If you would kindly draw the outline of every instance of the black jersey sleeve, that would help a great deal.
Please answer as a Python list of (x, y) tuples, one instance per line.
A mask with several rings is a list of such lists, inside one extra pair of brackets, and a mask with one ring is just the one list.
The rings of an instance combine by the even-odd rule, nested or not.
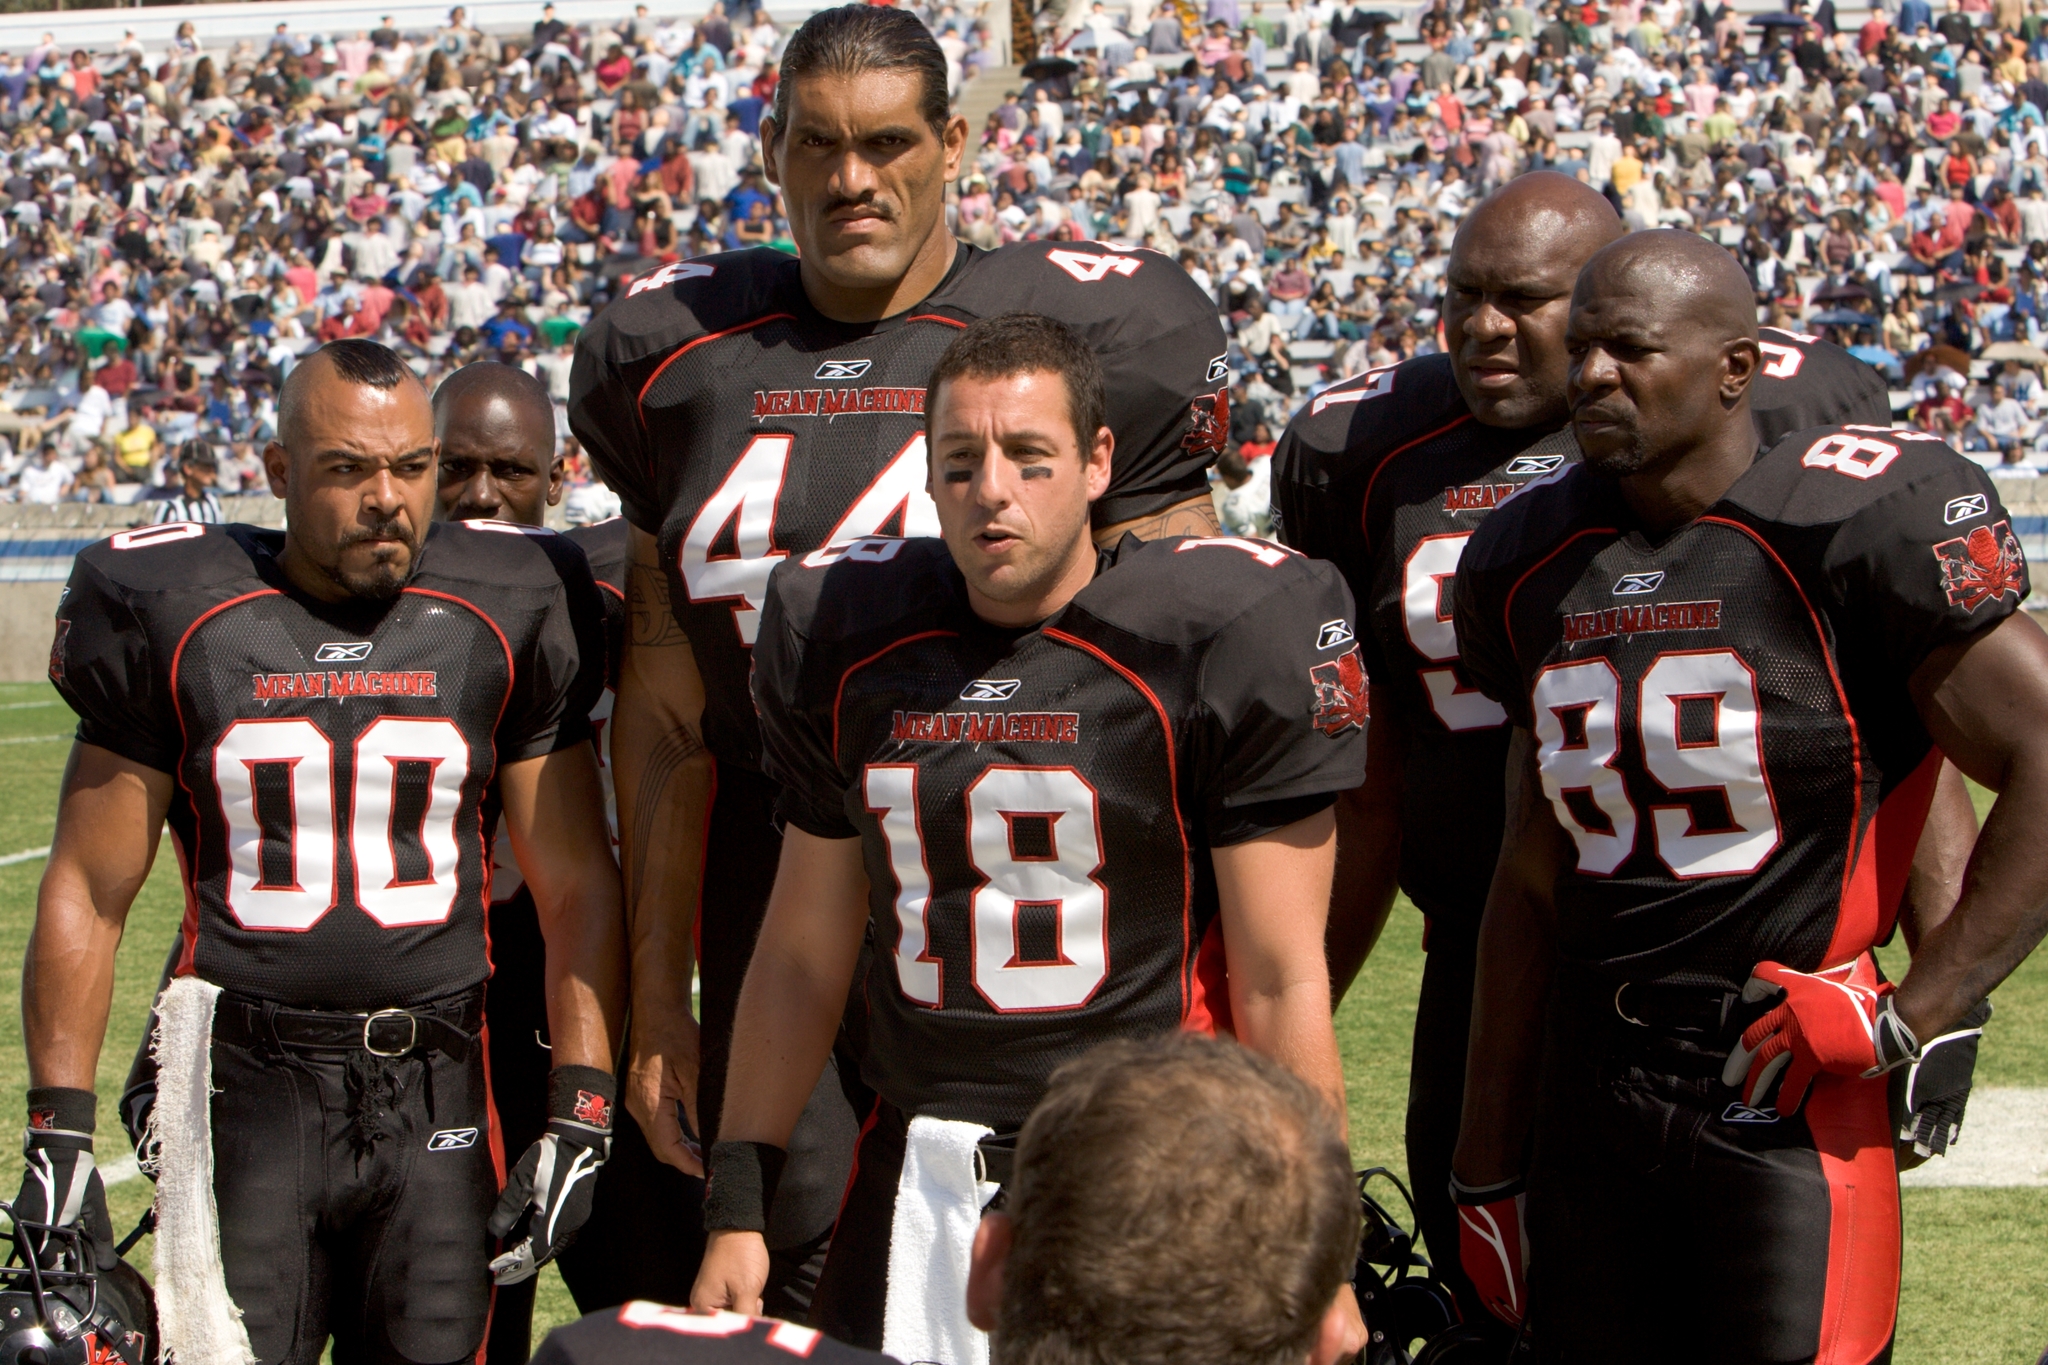
[[(1353, 452), (1352, 428), (1362, 404), (1347, 397), (1351, 390), (1378, 378), (1371, 375), (1346, 380), (1304, 406), (1286, 426), (1271, 461), (1271, 494), (1274, 529), (1282, 542), (1312, 558), (1333, 562), (1345, 573), (1355, 602), (1367, 602), (1371, 589), (1369, 556), (1361, 514), (1369, 451)], [(1371, 631), (1360, 630), (1361, 639), (1370, 641)], [(1367, 653), (1369, 672), (1377, 662)]]
[(1903, 680), (1942, 644), (1977, 633), (2021, 608), (2029, 592), (2029, 571), (2010, 517), (1985, 471), (1935, 440), (1893, 441), (1911, 462), (1901, 486), (1846, 518), (1833, 535), (1824, 563), (1829, 582), (1849, 620), (1883, 644), (1881, 657)]
[(1763, 446), (1771, 447), (1795, 431), (1838, 424), (1891, 425), (1889, 387), (1877, 369), (1829, 341), (1776, 328), (1761, 328), (1759, 337), (1765, 360), (1751, 393), (1752, 414)]
[(148, 632), (124, 592), (94, 564), (92, 550), (77, 558), (58, 608), (49, 666), (49, 679), (79, 718), (76, 738), (158, 771), (174, 772), (178, 765), (180, 728), (168, 687), (168, 659), (160, 677)]
[(590, 739), (589, 716), (604, 688), (609, 657), (605, 608), (583, 552), (565, 537), (546, 532), (529, 540), (545, 554), (559, 576), (560, 587), (551, 606), (542, 612), (515, 655), (512, 688), (496, 733), (497, 759), (502, 764), (542, 756)]
[(623, 517), (615, 517), (594, 524), (572, 528), (566, 536), (584, 551), (605, 609), (605, 628), (607, 644), (607, 682), (616, 688), (628, 625), (625, 595), (625, 577), (629, 551), (626, 522)]
[(1515, 657), (1507, 616), (1507, 598), (1521, 567), (1515, 560), (1516, 533), (1529, 506), (1523, 501), (1535, 490), (1526, 488), (1520, 496), (1510, 500), (1481, 524), (1462, 554), (1453, 586), (1453, 617), (1461, 665), (1475, 687), (1506, 710), (1512, 724), (1527, 729), (1534, 725), (1528, 692)]
[(1335, 568), (1325, 563), (1292, 556), (1268, 572), (1286, 576), (1278, 588), (1234, 619), (1206, 649), (1198, 682), (1199, 734), (1193, 750), (1204, 831), (1211, 847), (1237, 844), (1310, 814), (1364, 780), (1366, 680), (1356, 644), (1352, 596)]
[(805, 629), (827, 572), (791, 561), (779, 566), (771, 577), (753, 655), (752, 689), (763, 738), (762, 771), (781, 785), (777, 800), (778, 818), (820, 838), (841, 839), (858, 835), (845, 810), (846, 784), (831, 741), (830, 690), (810, 676), (821, 671)]
[(620, 498), (626, 521), (652, 534), (658, 534), (663, 516), (650, 441), (639, 411), (638, 392), (627, 369), (612, 351), (613, 329), (591, 327), (580, 335), (572, 362), (569, 412), (573, 432), (589, 455), (600, 480)]

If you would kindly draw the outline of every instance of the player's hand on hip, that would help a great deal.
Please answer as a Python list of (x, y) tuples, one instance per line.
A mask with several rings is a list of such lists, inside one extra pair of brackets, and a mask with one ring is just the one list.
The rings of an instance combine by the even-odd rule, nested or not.
[(625, 1103), (639, 1125), (655, 1157), (688, 1175), (702, 1178), (706, 1172), (698, 1125), (699, 1037), (697, 1022), (685, 1011), (669, 1019), (634, 1019), (628, 1050)]
[[(106, 1203), (103, 1181), (94, 1161), (92, 1136), (97, 1098), (89, 1091), (48, 1087), (30, 1089), (28, 1124), (24, 1136), (25, 1174), (11, 1211), (16, 1225), (32, 1223), (79, 1229), (96, 1268), (110, 1270), (116, 1262), (111, 1220)], [(48, 1234), (23, 1234), (20, 1249), (46, 1267), (57, 1263), (62, 1249)]]
[(1528, 1249), (1524, 1218), (1526, 1196), (1520, 1179), (1480, 1187), (1466, 1186), (1453, 1175), (1451, 1189), (1460, 1220), (1459, 1245), (1460, 1264), (1488, 1311), (1508, 1325), (1519, 1327), (1528, 1311), (1527, 1275)]
[(514, 1239), (509, 1248), (489, 1263), (494, 1282), (503, 1286), (527, 1280), (568, 1245), (590, 1214), (597, 1172), (609, 1155), (616, 1084), (610, 1073), (584, 1066), (555, 1067), (549, 1074), (549, 1123), (543, 1136), (530, 1146), (510, 1173), (503, 1194), (487, 1225), (492, 1237)]
[(727, 1310), (751, 1316), (763, 1315), (763, 1296), (771, 1264), (764, 1237), (759, 1232), (729, 1229), (709, 1232), (706, 1248), (690, 1297), (690, 1307), (696, 1311)]
[(1878, 979), (1873, 960), (1866, 954), (1847, 964), (1810, 974), (1773, 962), (1758, 963), (1741, 996), (1748, 1005), (1777, 1002), (1744, 1031), (1725, 1064), (1722, 1081), (1741, 1088), (1745, 1105), (1760, 1108), (1772, 1101), (1780, 1114), (1796, 1113), (1814, 1079), (1821, 1074), (1874, 1077), (1919, 1059), (1920, 1042), (1893, 1010), (1893, 986)]

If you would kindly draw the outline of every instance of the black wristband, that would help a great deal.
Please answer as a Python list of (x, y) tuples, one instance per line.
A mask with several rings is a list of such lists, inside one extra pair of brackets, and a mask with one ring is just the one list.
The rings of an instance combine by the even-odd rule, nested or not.
[(613, 1127), (613, 1110), (616, 1098), (616, 1077), (611, 1073), (598, 1068), (576, 1065), (565, 1065), (551, 1069), (548, 1079), (548, 1112), (550, 1119), (578, 1124), (608, 1135)]
[(766, 1232), (768, 1217), (787, 1155), (784, 1149), (765, 1143), (742, 1141), (720, 1141), (712, 1145), (707, 1166), (707, 1179), (702, 1208), (702, 1225), (706, 1231), (731, 1230)]
[(63, 1087), (31, 1087), (27, 1093), (27, 1128), (32, 1133), (56, 1131), (91, 1134), (96, 1128), (96, 1096), (93, 1091)]

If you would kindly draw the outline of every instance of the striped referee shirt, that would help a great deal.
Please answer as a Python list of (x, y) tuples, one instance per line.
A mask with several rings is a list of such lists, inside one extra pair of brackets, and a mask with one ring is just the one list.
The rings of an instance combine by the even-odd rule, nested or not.
[(218, 525), (224, 521), (223, 510), (218, 496), (210, 489), (204, 489), (197, 498), (186, 497), (182, 492), (174, 498), (155, 502), (152, 523), (193, 522)]

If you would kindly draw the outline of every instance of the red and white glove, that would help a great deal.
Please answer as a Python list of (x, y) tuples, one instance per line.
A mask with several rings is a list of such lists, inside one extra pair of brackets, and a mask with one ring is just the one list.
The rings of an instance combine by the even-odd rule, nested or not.
[(1722, 1075), (1723, 1084), (1742, 1087), (1744, 1104), (1758, 1108), (1782, 1074), (1774, 1105), (1780, 1114), (1796, 1113), (1815, 1077), (1822, 1073), (1873, 1078), (1918, 1059), (1922, 1048), (1911, 1030), (1893, 1011), (1893, 984), (1880, 981), (1868, 954), (1848, 964), (1816, 973), (1799, 972), (1776, 962), (1758, 963), (1741, 996), (1746, 1003), (1757, 1004), (1778, 995), (1778, 1004), (1747, 1028), (1730, 1054)]
[(1450, 1190), (1458, 1209), (1460, 1224), (1459, 1263), (1488, 1311), (1509, 1326), (1520, 1327), (1527, 1310), (1528, 1296), (1526, 1271), (1528, 1248), (1524, 1221), (1525, 1191), (1520, 1178), (1482, 1187), (1466, 1186), (1453, 1175)]

